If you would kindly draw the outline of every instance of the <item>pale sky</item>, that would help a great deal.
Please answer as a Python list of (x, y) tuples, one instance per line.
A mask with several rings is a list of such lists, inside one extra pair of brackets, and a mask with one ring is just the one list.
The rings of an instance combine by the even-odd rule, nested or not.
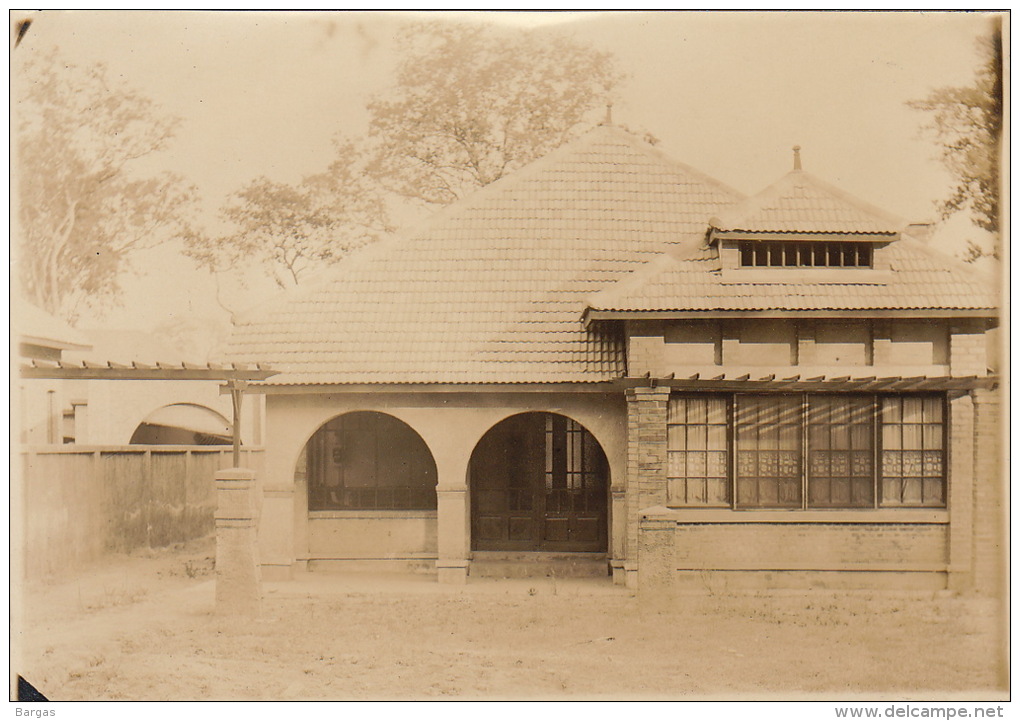
[[(641, 13), (475, 13), (468, 18), (512, 24), (536, 32), (562, 32), (612, 53), (630, 77), (613, 112), (616, 122), (657, 135), (665, 152), (746, 193), (757, 193), (791, 168), (791, 145), (800, 144), (806, 170), (884, 209), (914, 221), (935, 220), (934, 202), (946, 195), (949, 178), (936, 160), (937, 148), (918, 131), (926, 116), (904, 106), (939, 86), (968, 84), (978, 62), (974, 40), (987, 29), (988, 16), (964, 13), (645, 12)], [(47, 12), (33, 14), (33, 25), (15, 53), (29, 53), (56, 45), (72, 63), (106, 62), (111, 72), (185, 121), (170, 149), (156, 160), (159, 167), (177, 171), (201, 189), (208, 214), (214, 213), (227, 194), (260, 174), (285, 182), (323, 169), (331, 154), (331, 137), (338, 131), (355, 136), (366, 128), (366, 100), (387, 88), (395, 62), (393, 35), (400, 23), (419, 17), (410, 13), (100, 12)], [(142, 275), (128, 283), (124, 307), (81, 324), (144, 328), (191, 312), (207, 318), (221, 315), (211, 300), (211, 281), (172, 247), (138, 257)], [(239, 309), (263, 300), (270, 286), (234, 292), (229, 301)], [(959, 232), (970, 233), (967, 223), (957, 223)]]

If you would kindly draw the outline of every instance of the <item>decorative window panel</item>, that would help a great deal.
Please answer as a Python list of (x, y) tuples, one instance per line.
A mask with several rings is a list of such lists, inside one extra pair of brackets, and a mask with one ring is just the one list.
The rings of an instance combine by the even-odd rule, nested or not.
[(808, 479), (808, 506), (821, 508), (874, 507), (874, 400), (869, 397), (842, 396), (808, 396)]
[(802, 398), (798, 396), (748, 396), (738, 395), (735, 402), (735, 465), (736, 507), (797, 508), (802, 507)]
[(944, 403), (942, 398), (932, 397), (890, 397), (881, 399), (882, 446), (881, 467), (882, 489), (881, 506), (941, 507), (945, 505), (945, 446)]
[(720, 396), (674, 396), (670, 400), (668, 410), (668, 435), (667, 472), (669, 480), (669, 501), (671, 505), (688, 506), (725, 506), (729, 505), (728, 440), (728, 400)]
[(736, 394), (731, 396), (675, 395), (669, 401), (667, 469), (670, 505), (790, 509), (841, 509), (889, 507), (944, 507), (946, 503), (945, 402), (941, 396), (871, 396), (847, 394)]

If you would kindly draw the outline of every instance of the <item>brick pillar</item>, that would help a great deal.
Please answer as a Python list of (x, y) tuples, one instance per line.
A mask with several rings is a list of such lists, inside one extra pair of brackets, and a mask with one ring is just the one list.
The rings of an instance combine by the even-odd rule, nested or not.
[(257, 487), (255, 473), (249, 469), (233, 468), (219, 471), (215, 476), (217, 507), (215, 515), (216, 527), (216, 612), (220, 614), (258, 616), (261, 612), (262, 592), (257, 540), (257, 528), (261, 507), (261, 490)]
[(968, 394), (950, 398), (949, 421), (950, 425), (949, 446), (948, 508), (950, 513), (949, 544), (949, 588), (958, 591), (970, 589), (972, 582), (973, 539), (974, 515), (973, 511), (975, 458), (974, 451), (974, 404), (971, 396)]
[(1004, 483), (1001, 461), (1003, 435), (999, 417), (999, 392), (995, 390), (975, 390), (974, 395), (974, 510), (974, 587), (979, 593), (1000, 597), (1004, 591), (1003, 582), (1006, 569), (1005, 536), (1006, 520), (1004, 498)]
[(640, 509), (656, 506), (665, 506), (667, 499), (666, 457), (667, 453), (667, 407), (670, 389), (663, 387), (640, 387), (627, 390), (628, 455), (627, 466), (627, 523), (625, 567), (628, 587), (637, 587)]

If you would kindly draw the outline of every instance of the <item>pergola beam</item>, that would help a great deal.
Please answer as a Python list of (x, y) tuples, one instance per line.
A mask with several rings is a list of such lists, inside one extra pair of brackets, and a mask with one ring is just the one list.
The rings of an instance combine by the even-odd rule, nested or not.
[(34, 361), (20, 366), (20, 377), (27, 379), (133, 380), (200, 381), (227, 381), (231, 380), (262, 381), (275, 375), (279, 372), (257, 364), (253, 366), (234, 364), (219, 365), (215, 364), (200, 365), (183, 363), (177, 364), (150, 364), (132, 363), (127, 365), (110, 362), (104, 364), (85, 362), (78, 363)]
[(77, 363), (32, 360), (19, 368), (21, 377), (27, 379), (73, 380), (156, 381), (225, 381), (220, 393), (231, 393), (233, 414), (232, 425), (233, 467), (240, 467), (240, 427), (242, 395), (258, 386), (249, 386), (250, 381), (263, 381), (277, 374), (277, 371), (256, 364), (252, 367), (241, 364), (208, 364), (202, 365), (185, 363), (173, 364), (145, 364), (133, 362), (128, 365), (109, 362), (103, 364), (84, 361)]

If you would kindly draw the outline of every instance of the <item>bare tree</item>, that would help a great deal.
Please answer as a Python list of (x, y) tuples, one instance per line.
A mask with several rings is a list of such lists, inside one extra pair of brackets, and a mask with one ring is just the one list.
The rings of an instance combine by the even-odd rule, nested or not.
[(27, 299), (54, 314), (73, 321), (82, 303), (98, 307), (118, 298), (121, 276), (130, 266), (131, 253), (185, 235), (195, 191), (174, 174), (146, 172), (141, 161), (167, 147), (180, 121), (161, 112), (152, 100), (121, 83), (112, 81), (103, 65), (80, 66), (63, 61), (55, 50), (30, 56), (15, 72), (15, 100), (19, 237), (17, 242), (21, 285)]

